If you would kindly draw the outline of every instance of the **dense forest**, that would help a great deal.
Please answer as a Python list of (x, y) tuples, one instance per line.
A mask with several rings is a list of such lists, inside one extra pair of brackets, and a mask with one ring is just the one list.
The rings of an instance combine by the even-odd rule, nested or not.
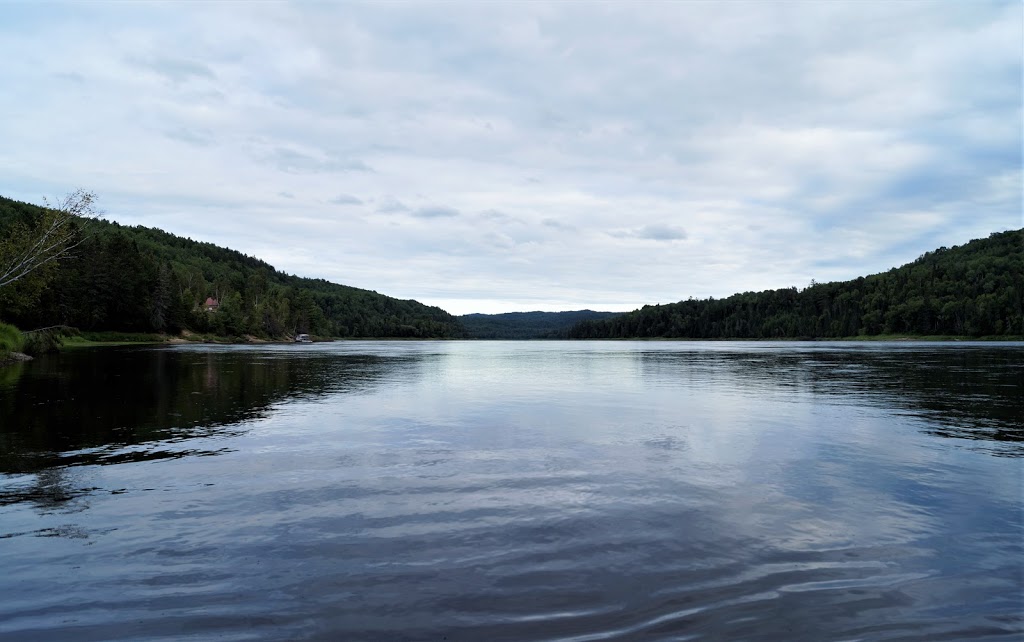
[[(261, 260), (222, 247), (179, 237), (157, 229), (123, 226), (103, 220), (82, 221), (83, 240), (66, 259), (48, 264), (0, 291), (0, 318), (25, 330), (61, 324), (89, 331), (156, 332), (176, 334), (184, 330), (230, 336), (280, 337), (298, 333), (335, 337), (463, 337), (466, 333), (458, 320), (447, 312), (409, 300), (400, 300), (362, 289), (284, 274)], [(0, 236), (17, 224), (32, 226), (44, 213), (40, 207), (0, 197)], [(204, 305), (209, 298), (215, 300), (216, 306)]]
[(459, 317), (470, 338), (479, 339), (563, 339), (568, 337), (568, 330), (578, 323), (585, 320), (600, 320), (614, 316), (619, 313), (609, 312), (597, 312), (588, 310), (561, 312), (519, 312), (496, 314), (469, 314)]
[(736, 294), (724, 299), (689, 300), (663, 305), (647, 306), (630, 313), (603, 320), (583, 320), (568, 331), (569, 337), (579, 339), (602, 338), (833, 338), (883, 334), (983, 336), (1024, 335), (1024, 229), (993, 234), (987, 238), (929, 252), (910, 264), (882, 273), (843, 282), (813, 284), (802, 290), (793, 288)]
[[(177, 334), (184, 330), (228, 336), (281, 337), (297, 333), (336, 337), (390, 337), (516, 339), (557, 338), (832, 338), (886, 334), (980, 336), (1024, 336), (1024, 230), (1004, 232), (960, 246), (929, 252), (908, 265), (855, 280), (733, 295), (724, 299), (689, 300), (643, 308), (627, 314), (588, 311), (516, 313), (454, 317), (443, 310), (357, 288), (284, 274), (261, 260), (228, 249), (144, 227), (128, 227), (101, 220), (82, 221), (81, 242), (69, 257), (48, 264), (0, 290), (0, 319), (26, 329), (63, 325), (89, 331), (154, 332)], [(15, 225), (30, 227), (43, 216), (43, 208), (0, 197), (0, 239), (6, 238)]]

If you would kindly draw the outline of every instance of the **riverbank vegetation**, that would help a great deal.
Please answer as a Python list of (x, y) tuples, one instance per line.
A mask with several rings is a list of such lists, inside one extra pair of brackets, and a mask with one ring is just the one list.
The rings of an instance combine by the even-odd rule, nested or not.
[[(88, 332), (98, 331), (179, 335), (184, 331), (219, 337), (282, 338), (299, 333), (336, 337), (462, 338), (466, 333), (457, 319), (443, 310), (410, 300), (400, 300), (363, 289), (285, 274), (265, 262), (233, 250), (176, 236), (157, 229), (125, 226), (103, 220), (89, 220), (87, 234), (76, 240), (73, 253), (44, 265), (0, 291), (0, 317), (22, 328), (69, 326)], [(0, 234), (9, 229), (35, 229), (53, 217), (48, 209), (0, 197)]]
[(24, 337), (18, 328), (9, 324), (0, 322), (0, 363), (7, 361), (13, 352), (22, 352), (24, 344)]
[(999, 233), (955, 247), (928, 252), (910, 264), (881, 273), (848, 281), (810, 285), (802, 290), (793, 288), (736, 294), (724, 299), (687, 300), (665, 305), (654, 305), (609, 319), (581, 321), (568, 331), (570, 339), (613, 338), (684, 338), (707, 339), (732, 338), (770, 339), (775, 338), (846, 338), (885, 335), (1008, 338), (1024, 335), (1024, 229)]

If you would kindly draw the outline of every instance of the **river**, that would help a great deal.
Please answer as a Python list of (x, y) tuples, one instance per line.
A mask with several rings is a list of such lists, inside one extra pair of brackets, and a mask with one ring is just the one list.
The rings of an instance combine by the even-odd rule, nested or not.
[(0, 640), (630, 640), (1009, 640), (1024, 635), (1024, 344), (946, 343), (602, 342), (366, 342), (301, 345), (98, 348), (72, 350), (0, 371)]

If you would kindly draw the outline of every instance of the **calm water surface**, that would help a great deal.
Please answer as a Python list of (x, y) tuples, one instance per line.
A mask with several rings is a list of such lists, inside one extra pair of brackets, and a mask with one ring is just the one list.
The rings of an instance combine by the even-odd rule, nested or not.
[(348, 342), (297, 346), (86, 349), (0, 370), (0, 639), (5, 640), (713, 640), (942, 640), (1019, 639), (1024, 633), (1024, 344), (924, 344), (589, 342)]

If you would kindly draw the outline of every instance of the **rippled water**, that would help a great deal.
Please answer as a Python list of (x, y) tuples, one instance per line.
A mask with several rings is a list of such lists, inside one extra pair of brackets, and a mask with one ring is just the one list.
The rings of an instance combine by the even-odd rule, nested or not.
[(1024, 345), (608, 342), (348, 342), (292, 346), (80, 350), (0, 370), (0, 635), (2, 640), (657, 640), (917, 640), (1013, 638), (1024, 635), (1024, 520), (1022, 513), (1024, 431)]

